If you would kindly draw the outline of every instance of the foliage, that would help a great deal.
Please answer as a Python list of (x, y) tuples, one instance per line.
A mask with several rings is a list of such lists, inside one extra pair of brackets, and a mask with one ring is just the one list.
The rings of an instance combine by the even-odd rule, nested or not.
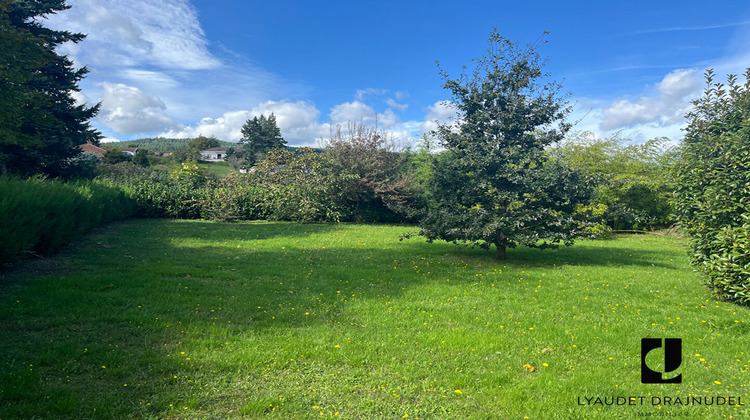
[(687, 116), (688, 124), (685, 137), (680, 149), (680, 160), (675, 170), (676, 186), (674, 206), (678, 221), (690, 237), (693, 248), (693, 261), (706, 276), (720, 298), (747, 305), (750, 301), (750, 214), (748, 207), (750, 201), (750, 67), (744, 74), (745, 84), (738, 84), (736, 75), (729, 75), (727, 85), (713, 81), (714, 73), (710, 69), (705, 74), (707, 86), (702, 97), (693, 101), (693, 108)]
[(237, 155), (243, 158), (247, 161), (248, 165), (252, 166), (261, 161), (270, 150), (278, 148), (283, 148), (286, 144), (277, 125), (275, 116), (272, 112), (268, 118), (262, 114), (246, 121), (241, 129), (242, 137), (238, 143), (244, 146), (244, 151), (235, 151)]
[(570, 110), (559, 93), (560, 85), (554, 82), (544, 82), (548, 75), (542, 72), (542, 60), (535, 51), (536, 45), (530, 45), (525, 49), (500, 36), (495, 29), (490, 37), (491, 46), (486, 57), (476, 60), (477, 66), (472, 78), (463, 75), (455, 81), (444, 72), (445, 86), (452, 94), (461, 119), (457, 124), (440, 126), (436, 134), (447, 151), (445, 158), (435, 161), (432, 196), (438, 203), (421, 222), (421, 234), (431, 241), (440, 240), (468, 242), (485, 247), (496, 245), (498, 258), (505, 258), (507, 248), (520, 244), (532, 247), (556, 247), (560, 242), (571, 245), (581, 223), (573, 217), (577, 205), (588, 198), (589, 192), (578, 174), (545, 156), (544, 147), (562, 139), (570, 126), (563, 120)]
[(131, 161), (126, 161), (110, 164), (103, 162), (98, 165), (96, 169), (96, 176), (113, 183), (123, 183), (127, 184), (146, 177), (151, 173), (147, 169), (135, 164)]
[(148, 158), (148, 154), (149, 154), (148, 150), (139, 147), (136, 151), (135, 155), (131, 158), (134, 163), (140, 166), (145, 167), (151, 166)]
[(220, 140), (210, 137), (199, 136), (199, 137), (195, 139), (185, 138), (166, 138), (162, 137), (150, 138), (144, 138), (122, 142), (130, 147), (144, 148), (154, 152), (172, 152), (180, 148), (187, 149), (190, 143), (197, 139), (205, 139), (215, 140), (218, 144), (210, 147), (231, 147), (236, 146), (236, 143)]
[(194, 151), (198, 152), (202, 150), (218, 147), (220, 143), (218, 139), (211, 137), (200, 136), (193, 139), (188, 143), (187, 148)]
[(277, 148), (270, 150), (265, 160), (259, 163), (248, 177), (249, 181), (258, 185), (263, 200), (258, 204), (262, 209), (262, 213), (270, 220), (289, 220), (301, 222), (337, 222), (343, 220), (347, 209), (343, 202), (341, 185), (350, 180), (353, 176), (340, 173), (335, 169), (331, 156), (304, 149), (297, 153)]
[(77, 104), (71, 93), (79, 91), (78, 83), (88, 71), (85, 67), (75, 71), (71, 59), (56, 53), (56, 47), (66, 42), (77, 43), (84, 39), (84, 35), (63, 31), (50, 30), (42, 25), (43, 17), (69, 9), (64, 0), (36, 0), (24, 1), (0, 0), (0, 64), (0, 123), (0, 174), (9, 173), (21, 175), (43, 174), (67, 177), (74, 176), (70, 160), (81, 153), (77, 146), (89, 142), (96, 144), (101, 134), (91, 128), (88, 121), (96, 115), (100, 106), (87, 107)]
[(405, 214), (412, 212), (417, 198), (416, 192), (410, 187), (412, 179), (402, 168), (402, 157), (393, 140), (375, 128), (368, 128), (361, 124), (349, 123), (348, 130), (345, 134), (340, 126), (332, 133), (331, 138), (326, 141), (324, 153), (331, 158), (332, 170), (344, 180), (340, 192), (346, 204), (346, 219), (361, 222), (392, 222), (402, 220)]
[(47, 180), (41, 177), (27, 179), (0, 177), (0, 263), (9, 261), (21, 251), (44, 255), (54, 252), (70, 241), (74, 240), (99, 225), (130, 216), (134, 209), (134, 204), (121, 189), (99, 182), (86, 181), (68, 182)]
[(133, 162), (130, 156), (125, 154), (118, 148), (106, 148), (106, 151), (103, 156), (102, 161), (104, 164), (108, 164), (112, 165), (124, 162)]
[(581, 132), (547, 150), (549, 156), (576, 170), (583, 172), (595, 186), (595, 192), (591, 204), (595, 206), (605, 206), (605, 212), (601, 216), (604, 224), (614, 230), (653, 229), (663, 228), (669, 225), (672, 209), (669, 203), (674, 186), (673, 181), (669, 173), (675, 151), (666, 138), (657, 138), (640, 145), (627, 145), (626, 140), (617, 135), (603, 139), (596, 138), (591, 132)]

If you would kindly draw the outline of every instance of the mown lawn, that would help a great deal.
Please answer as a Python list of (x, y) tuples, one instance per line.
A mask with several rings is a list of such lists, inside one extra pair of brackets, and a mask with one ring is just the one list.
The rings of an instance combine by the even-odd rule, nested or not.
[[(413, 239), (398, 241), (412, 227), (262, 223), (221, 224), (203, 221), (129, 220), (99, 231), (57, 257), (25, 264), (0, 278), (0, 418), (258, 418), (456, 418), (507, 419), (630, 418), (646, 415), (680, 414), (688, 418), (750, 418), (750, 310), (715, 300), (687, 263), (684, 239), (662, 236), (628, 236), (610, 240), (581, 242), (561, 250), (510, 249), (508, 262), (495, 262), (493, 252)], [(682, 384), (640, 384), (641, 338), (682, 338)], [(651, 403), (690, 396), (734, 398), (735, 405), (679, 406)], [(647, 364), (657, 371), (663, 366), (664, 351), (649, 352)], [(637, 405), (603, 405), (617, 396), (632, 397)]]

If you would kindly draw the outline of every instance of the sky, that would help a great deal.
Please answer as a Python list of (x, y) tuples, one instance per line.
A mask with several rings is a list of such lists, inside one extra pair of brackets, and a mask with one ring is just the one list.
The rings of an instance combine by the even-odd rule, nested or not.
[(544, 70), (569, 93), (575, 132), (589, 131), (602, 138), (618, 134), (636, 144), (659, 136), (679, 141), (690, 101), (700, 96), (705, 86), (704, 71), (712, 67), (723, 82), (727, 73), (742, 74), (750, 64), (750, 4), (747, 0), (710, 2), (687, 0), (636, 1), (451, 1), (350, 1), (122, 0), (68, 0), (69, 10), (47, 17), (46, 26), (88, 34), (84, 42), (64, 44), (57, 50), (91, 71), (81, 84), (77, 99), (90, 105), (101, 103), (101, 110), (91, 123), (110, 141), (154, 137), (192, 138), (201, 135), (238, 142), (242, 124), (255, 116), (273, 114), (289, 146), (318, 146), (336, 126), (356, 122), (387, 131), (404, 145), (415, 144), (423, 134), (455, 117), (440, 70), (455, 78), (487, 51), (491, 30), (522, 44), (534, 43), (550, 31), (538, 53), (548, 59)]

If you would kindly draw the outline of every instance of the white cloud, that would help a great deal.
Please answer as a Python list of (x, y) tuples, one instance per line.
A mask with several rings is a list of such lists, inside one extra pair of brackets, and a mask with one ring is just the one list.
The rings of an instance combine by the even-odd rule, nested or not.
[(439, 124), (450, 124), (455, 122), (459, 119), (459, 115), (456, 109), (450, 101), (438, 101), (428, 107), (426, 116), (421, 128), (423, 133), (428, 133), (437, 129)]
[(361, 123), (367, 126), (377, 127), (388, 130), (401, 123), (400, 119), (390, 108), (381, 113), (376, 112), (373, 108), (359, 101), (353, 102), (346, 102), (332, 107), (329, 116), (333, 124), (345, 124), (349, 122)]
[(133, 66), (148, 64), (173, 69), (192, 70), (216, 68), (222, 64), (208, 50), (208, 43), (201, 28), (195, 8), (186, 0), (119, 1), (115, 0), (70, 0), (71, 10), (49, 17), (49, 26), (54, 29), (62, 29), (88, 34), (85, 47), (66, 45), (65, 52), (70, 53), (77, 59), (93, 66)]
[(384, 95), (388, 93), (388, 90), (383, 89), (371, 88), (367, 88), (365, 89), (361, 89), (356, 91), (355, 97), (356, 101), (364, 101), (365, 97), (369, 95), (373, 95), (378, 96)]
[(283, 102), (267, 101), (255, 107), (251, 110), (237, 110), (224, 113), (221, 117), (213, 118), (204, 118), (194, 126), (182, 126), (163, 132), (159, 136), (182, 138), (192, 138), (200, 135), (211, 136), (224, 140), (237, 141), (242, 138), (241, 128), (246, 121), (262, 114), (268, 116), (272, 113), (274, 114), (283, 137), (290, 145), (301, 146), (314, 146), (317, 140), (329, 134), (331, 127), (327, 124), (319, 124), (318, 120), (320, 113), (314, 105), (308, 102), (301, 101), (295, 102)]
[(165, 114), (166, 106), (158, 97), (145, 94), (138, 88), (121, 84), (116, 84), (105, 82), (101, 84), (103, 89), (101, 105), (102, 107), (97, 120), (109, 127), (121, 133), (148, 133), (164, 129), (172, 125), (172, 120)]
[(616, 101), (602, 111), (600, 128), (606, 131), (629, 128), (645, 125), (660, 127), (667, 127), (682, 123), (685, 115), (691, 106), (690, 100), (700, 95), (701, 83), (698, 71), (693, 69), (679, 69), (671, 72), (665, 76), (661, 82), (656, 85), (656, 95), (642, 97), (636, 103), (625, 98)]
[(386, 100), (386, 104), (392, 108), (394, 108), (402, 112), (406, 111), (407, 107), (408, 109), (408, 104), (401, 104), (390, 98)]

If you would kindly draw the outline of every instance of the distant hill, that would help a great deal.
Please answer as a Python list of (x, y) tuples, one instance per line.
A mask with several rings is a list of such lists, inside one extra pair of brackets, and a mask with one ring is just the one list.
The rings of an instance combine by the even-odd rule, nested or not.
[[(129, 147), (134, 147), (143, 148), (153, 152), (172, 152), (177, 149), (181, 148), (185, 148), (192, 139), (165, 138), (159, 137), (157, 138), (146, 138), (134, 140), (122, 141), (118, 143), (104, 143), (108, 146)], [(219, 147), (236, 148), (241, 146), (237, 143), (219, 140)]]
[[(192, 139), (188, 138), (165, 138), (159, 137), (157, 138), (147, 138), (109, 143), (102, 143), (103, 146), (128, 147), (136, 147), (145, 149), (151, 152), (172, 152), (177, 149), (182, 148), (186, 148), (188, 144)], [(243, 146), (237, 143), (219, 140), (219, 147), (234, 148), (238, 148)], [(292, 146), (286, 146), (287, 150), (295, 151), (301, 148)], [(323, 148), (311, 148), (318, 152), (322, 152)]]

